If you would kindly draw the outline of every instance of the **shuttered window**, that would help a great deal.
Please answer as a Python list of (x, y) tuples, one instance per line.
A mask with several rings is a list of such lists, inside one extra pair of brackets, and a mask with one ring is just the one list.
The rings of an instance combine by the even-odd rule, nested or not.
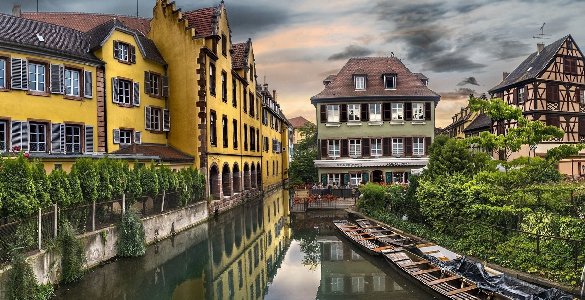
[(163, 131), (167, 132), (170, 131), (170, 113), (168, 109), (165, 109), (161, 112), (163, 112)]
[(147, 106), (146, 108), (145, 106), (145, 129), (155, 131), (162, 131), (163, 129), (163, 110), (160, 108)]
[(48, 150), (47, 145), (47, 124), (43, 123), (29, 123), (29, 148), (31, 152), (45, 152)]
[(158, 74), (147, 71), (145, 71), (145, 79), (144, 83), (145, 89), (145, 93), (150, 95), (154, 97), (158, 97), (161, 96), (162, 84), (161, 76)]
[(327, 152), (329, 157), (335, 158), (340, 156), (340, 141), (338, 140), (328, 140), (328, 150)]
[(28, 86), (30, 91), (37, 92), (46, 92), (46, 73), (47, 69), (45, 64), (33, 63), (29, 63), (28, 68)]
[(7, 66), (6, 59), (0, 59), (0, 89), (5, 89), (7, 84), (6, 83), (6, 68)]
[(12, 89), (23, 90), (28, 90), (28, 80), (27, 61), (23, 59), (13, 58), (12, 57), (10, 67), (11, 73), (10, 71), (11, 87)]
[(250, 151), (255, 151), (256, 144), (255, 140), (256, 136), (254, 127), (250, 127)]
[(29, 151), (29, 123), (25, 121), (12, 121), (10, 130), (11, 134), (11, 138), (10, 142), (13, 150), (19, 151), (20, 150), (25, 151)]
[(87, 98), (92, 98), (93, 96), (93, 79), (92, 72), (90, 71), (84, 71), (84, 97)]
[(61, 65), (56, 65), (54, 64), (50, 66), (50, 78), (51, 82), (50, 85), (50, 89), (51, 93), (56, 94), (63, 94), (64, 92), (64, 82), (63, 78), (64, 72), (64, 67)]
[[(238, 149), (238, 121), (235, 119), (234, 118), (232, 122), (233, 130), (233, 149)], [(264, 146), (265, 147), (266, 147), (267, 139), (266, 140)]]
[(80, 71), (75, 69), (65, 69), (64, 73), (64, 77), (65, 95), (70, 96), (79, 97), (80, 95)]
[(2, 120), (1, 122), (0, 120), (0, 152), (4, 152), (8, 150), (7, 148), (8, 146), (8, 122)]
[(244, 131), (243, 129), (244, 139), (243, 141), (244, 145), (244, 150), (247, 151), (248, 149), (248, 127), (245, 123), (244, 126)]
[(66, 153), (81, 153), (81, 135), (82, 133), (81, 126), (77, 125), (65, 125), (65, 149)]
[(360, 157), (361, 155), (362, 147), (361, 143), (361, 139), (349, 139), (349, 156), (354, 158), (356, 157)]
[(229, 141), (228, 136), (228, 119), (226, 115), (223, 115), (222, 118), (222, 136), (223, 146), (224, 148), (228, 148)]
[(131, 130), (125, 130), (115, 129), (114, 132), (114, 142), (115, 144), (128, 145), (132, 144), (134, 132)]
[(94, 151), (94, 130), (93, 126), (87, 125), (85, 127), (85, 152), (88, 153), (93, 153)]
[(122, 62), (131, 63), (136, 63), (135, 47), (127, 43), (122, 42), (118, 41), (114, 41), (114, 58), (115, 58)]
[(209, 69), (209, 80), (210, 94), (214, 96), (215, 96), (216, 92), (216, 71), (215, 64), (211, 63), (210, 62)]
[(404, 155), (404, 139), (402, 138), (392, 138), (392, 155), (395, 156), (400, 156)]
[(371, 139), (370, 148), (370, 155), (373, 157), (377, 157), (382, 156), (383, 152), (382, 145), (382, 139)]
[[(221, 74), (222, 88), (222, 101), (227, 103), (227, 73), (224, 71), (223, 70)], [(252, 109), (251, 110), (252, 112)]]
[(375, 103), (373, 104), (369, 104), (369, 121), (376, 122), (382, 121), (382, 104), (380, 103)]
[(361, 114), (360, 111), (360, 104), (349, 104), (348, 106), (347, 104), (348, 117), (348, 121), (352, 122), (355, 121), (360, 121)]
[(51, 126), (51, 153), (64, 153), (65, 151), (65, 124), (53, 123)]
[(392, 113), (392, 120), (395, 121), (400, 121), (404, 120), (404, 107), (403, 103), (392, 103), (391, 107)]
[(412, 103), (412, 120), (416, 121), (420, 121), (425, 120), (425, 112), (424, 103)]
[(332, 123), (336, 123), (340, 121), (340, 106), (338, 105), (327, 105), (327, 122)]
[(232, 105), (233, 107), (237, 107), (237, 82), (234, 78), (232, 81)]
[(416, 137), (411, 140), (413, 140), (412, 147), (412, 154), (415, 156), (423, 156), (425, 151), (425, 147), (424, 138), (420, 137)]
[(216, 123), (217, 119), (216, 112), (212, 110), (210, 113), (210, 144), (213, 146), (217, 146), (217, 127), (216, 129), (217, 124)]

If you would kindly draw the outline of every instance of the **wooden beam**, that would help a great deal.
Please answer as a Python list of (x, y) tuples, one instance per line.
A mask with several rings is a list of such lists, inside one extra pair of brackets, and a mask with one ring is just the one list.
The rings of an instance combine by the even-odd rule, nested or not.
[(430, 285), (434, 285), (450, 281), (455, 280), (460, 278), (459, 276), (455, 275), (453, 276), (447, 277), (431, 281), (426, 284)]
[(382, 247), (378, 247), (373, 249), (372, 250), (376, 252), (388, 249), (393, 249), (396, 247), (392, 246), (380, 246)]
[(423, 261), (419, 261), (403, 264), (401, 264), (401, 266), (407, 268), (407, 267), (411, 267), (420, 265), (425, 264), (429, 264), (429, 262), (425, 260), (421, 260)]
[(451, 291), (447, 293), (447, 296), (450, 296), (461, 293), (476, 289), (478, 287), (474, 285), (473, 285), (463, 288)]
[(427, 273), (431, 273), (437, 271), (438, 271), (441, 269), (434, 267), (430, 269), (422, 270), (411, 273), (410, 274), (414, 276), (417, 275), (425, 274)]

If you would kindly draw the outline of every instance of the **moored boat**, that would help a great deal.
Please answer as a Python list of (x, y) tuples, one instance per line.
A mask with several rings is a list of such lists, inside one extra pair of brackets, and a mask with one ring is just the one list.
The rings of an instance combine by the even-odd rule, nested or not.
[(371, 255), (380, 255), (383, 250), (395, 250), (398, 248), (392, 245), (386, 244), (377, 240), (375, 236), (361, 228), (357, 225), (346, 220), (337, 220), (333, 222), (337, 229), (347, 238), (352, 242), (365, 251)]

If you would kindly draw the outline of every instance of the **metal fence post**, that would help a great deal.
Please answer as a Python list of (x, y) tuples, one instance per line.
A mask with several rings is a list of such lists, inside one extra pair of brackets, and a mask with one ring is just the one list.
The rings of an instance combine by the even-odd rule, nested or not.
[(57, 237), (58, 233), (58, 206), (56, 202), (54, 205), (54, 237)]
[(161, 212), (164, 212), (164, 206), (165, 202), (166, 192), (167, 191), (163, 190), (162, 199), (161, 208)]
[(42, 230), (41, 226), (42, 220), (42, 215), (41, 208), (39, 208), (38, 213), (38, 249), (41, 250), (42, 248)]
[(96, 210), (96, 202), (94, 199), (92, 206), (92, 231), (95, 231), (95, 226)]
[(126, 214), (125, 213), (125, 197), (126, 199), (125, 192), (122, 196), (122, 215)]

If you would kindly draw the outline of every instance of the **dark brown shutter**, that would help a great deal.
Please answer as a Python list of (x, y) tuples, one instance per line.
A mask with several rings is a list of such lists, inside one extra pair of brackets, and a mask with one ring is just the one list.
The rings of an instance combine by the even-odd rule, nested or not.
[(340, 113), (340, 122), (347, 122), (348, 114), (347, 108), (347, 104), (341, 104)]
[(408, 137), (406, 138), (405, 139), (405, 155), (408, 157), (413, 155), (413, 139), (412, 137)]
[(526, 102), (528, 99), (528, 85), (525, 85), (524, 88), (524, 93), (522, 101), (523, 99), (523, 102)]
[(145, 92), (146, 94), (150, 94), (151, 87), (150, 74), (148, 71), (145, 71), (144, 74), (144, 80)]
[(361, 110), (360, 108), (361, 114), (361, 121), (369, 121), (369, 108), (368, 104), (361, 104)]
[(580, 88), (576, 88), (575, 91), (575, 102), (580, 103), (581, 99), (581, 93)]
[(370, 156), (370, 140), (367, 138), (363, 138), (362, 141), (362, 155), (363, 157)]
[(320, 105), (320, 122), (322, 123), (326, 123), (327, 121), (327, 116), (326, 105)]
[(432, 106), (432, 102), (426, 102), (425, 105), (425, 120), (431, 120), (432, 115), (431, 108), (432, 110), (431, 104)]
[(383, 156), (391, 156), (391, 138), (383, 138)]
[(498, 121), (497, 122), (497, 135), (505, 134), (504, 133), (504, 121), (500, 120)]
[(557, 115), (547, 115), (546, 117), (546, 121), (547, 125), (559, 127), (560, 125), (560, 117)]
[(412, 103), (410, 102), (406, 102), (408, 103), (405, 103), (405, 113), (404, 117), (406, 121), (411, 121), (412, 119)]
[(136, 55), (135, 50), (136, 50), (134, 46), (133, 45), (129, 45), (129, 54), (130, 62), (132, 63), (136, 63)]
[(558, 85), (550, 84), (546, 86), (547, 102), (550, 103), (558, 103), (559, 101), (559, 89)]
[(512, 102), (514, 105), (518, 105), (519, 95), (519, 90), (520, 88), (519, 87), (515, 89), (512, 96)]
[(340, 156), (343, 157), (348, 157), (349, 155), (348, 142), (350, 141), (347, 139), (341, 139), (340, 142), (341, 151)]
[(326, 158), (328, 155), (328, 147), (327, 140), (321, 140), (321, 158)]
[(578, 130), (580, 138), (581, 137), (585, 137), (585, 116), (580, 116), (579, 119)]
[(169, 96), (169, 92), (168, 77), (166, 76), (162, 76), (162, 95), (163, 97), (167, 97)]
[(431, 145), (432, 141), (431, 137), (425, 137), (424, 143), (425, 155), (429, 155), (429, 149)]
[(115, 59), (118, 59), (119, 55), (118, 48), (118, 41), (114, 41), (113, 46), (114, 44), (113, 49), (113, 54)]
[(391, 103), (384, 103), (382, 104), (383, 108), (383, 121), (390, 121), (391, 119)]

